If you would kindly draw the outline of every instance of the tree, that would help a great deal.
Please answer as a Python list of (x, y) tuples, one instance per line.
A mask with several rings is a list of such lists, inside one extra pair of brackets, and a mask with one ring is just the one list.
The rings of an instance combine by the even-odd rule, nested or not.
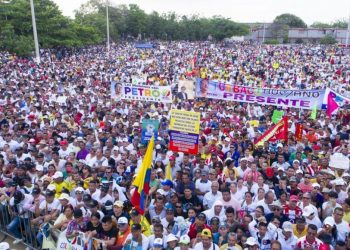
[(335, 44), (338, 42), (334, 37), (330, 35), (328, 35), (324, 36), (324, 37), (320, 39), (320, 43), (323, 44), (328, 44), (326, 45)]
[(327, 28), (331, 28), (332, 26), (331, 24), (319, 22), (315, 22), (309, 27), (316, 28), (324, 29)]
[(290, 28), (307, 28), (307, 26), (305, 22), (300, 18), (292, 14), (286, 13), (278, 16), (274, 19), (273, 23), (276, 24), (286, 25)]

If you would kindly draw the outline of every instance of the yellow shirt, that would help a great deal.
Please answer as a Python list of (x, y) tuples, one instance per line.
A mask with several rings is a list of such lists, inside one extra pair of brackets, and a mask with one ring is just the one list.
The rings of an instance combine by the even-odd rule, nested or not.
[(65, 188), (70, 191), (71, 191), (71, 187), (70, 186), (67, 182), (64, 181), (60, 183), (52, 182), (52, 183), (56, 188), (56, 192), (55, 197), (58, 198), (59, 198), (59, 197), (62, 193), (62, 189)]
[[(145, 217), (141, 215), (141, 221), (140, 223), (142, 231), (143, 234), (148, 237), (149, 236), (152, 234), (150, 225), (148, 221)], [(130, 220), (130, 225), (131, 227), (134, 223), (133, 220)]]
[(298, 239), (302, 237), (306, 236), (307, 232), (307, 226), (305, 226), (304, 230), (300, 233), (297, 231), (296, 224), (294, 224), (292, 225), (293, 233)]
[[(220, 247), (220, 250), (226, 250), (228, 247), (228, 243), (225, 244)], [(240, 245), (236, 244), (235, 245), (234, 247), (239, 250), (242, 250), (242, 247)]]
[(344, 213), (343, 220), (347, 222), (348, 223), (350, 223), (350, 212), (346, 213)]

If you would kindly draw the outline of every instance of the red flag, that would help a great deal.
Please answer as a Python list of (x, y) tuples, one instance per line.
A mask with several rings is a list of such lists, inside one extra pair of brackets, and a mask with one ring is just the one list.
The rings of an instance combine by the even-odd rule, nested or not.
[(303, 125), (299, 123), (296, 124), (295, 133), (295, 137), (296, 141), (300, 141), (302, 140), (303, 130)]
[(287, 141), (288, 139), (288, 118), (289, 117), (285, 116), (277, 123), (269, 129), (262, 135), (258, 138), (256, 139), (255, 144), (257, 145), (261, 145), (266, 141), (271, 141), (273, 142), (279, 140), (283, 140)]

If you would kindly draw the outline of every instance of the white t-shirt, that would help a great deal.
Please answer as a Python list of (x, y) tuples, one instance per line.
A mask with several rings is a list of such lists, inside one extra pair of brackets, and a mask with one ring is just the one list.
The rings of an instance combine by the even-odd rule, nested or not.
[[(201, 242), (197, 243), (193, 249), (194, 250), (202, 250), (204, 249), (203, 244), (204, 243)], [(218, 250), (220, 249), (219, 246), (213, 243), (212, 243), (209, 249), (207, 250)]]
[[(149, 243), (149, 239), (143, 234), (142, 235), (142, 250), (147, 250), (148, 248)], [(131, 245), (131, 249), (137, 248), (138, 244), (138, 242), (136, 242), (132, 241)], [(126, 241), (127, 243), (127, 241), (132, 239), (132, 234), (130, 233), (127, 237), (124, 243), (124, 246)]]
[[(17, 205), (18, 213), (20, 214), (25, 211), (24, 207), (29, 203), (32, 201), (32, 196), (28, 194), (22, 194), (24, 195), (24, 199), (19, 203)], [(12, 197), (9, 202), (10, 206), (15, 206), (14, 201), (14, 197)], [(19, 216), (23, 218), (28, 218), (28, 213), (25, 213), (23, 214)]]
[(341, 223), (337, 224), (335, 222), (333, 217), (332, 216), (325, 218), (328, 219), (333, 222), (337, 229), (337, 240), (340, 241), (344, 241), (344, 243), (346, 239), (346, 235), (350, 232), (350, 227), (348, 223), (347, 223), (343, 220)]
[(47, 203), (47, 201), (46, 200), (41, 203), (40, 202), (39, 208), (41, 211), (45, 211), (47, 208), (47, 212), (49, 213), (53, 211), (54, 210), (60, 210), (61, 206), (61, 205), (58, 199), (55, 198), (51, 203)]

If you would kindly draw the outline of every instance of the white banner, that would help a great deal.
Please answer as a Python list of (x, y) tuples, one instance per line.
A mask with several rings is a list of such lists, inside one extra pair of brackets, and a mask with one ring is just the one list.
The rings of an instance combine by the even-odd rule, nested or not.
[(163, 86), (145, 85), (141, 85), (123, 84), (122, 87), (121, 99), (132, 100), (144, 101), (155, 102), (168, 103), (172, 103), (172, 97), (171, 86)]

